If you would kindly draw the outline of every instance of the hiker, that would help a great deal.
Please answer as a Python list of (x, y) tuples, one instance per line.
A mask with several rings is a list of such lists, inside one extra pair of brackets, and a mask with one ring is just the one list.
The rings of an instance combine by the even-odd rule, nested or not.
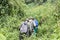
[(25, 21), (21, 24), (20, 29), (20, 40), (23, 39), (23, 34), (26, 34), (24, 35), (29, 36), (29, 32), (27, 24), (27, 21)]
[(34, 32), (36, 35), (38, 28), (38, 21), (32, 17), (31, 19), (33, 20), (34, 26)]
[(34, 31), (34, 26), (35, 28), (36, 24), (32, 19), (32, 17), (28, 18), (30, 19), (27, 19), (28, 22), (27, 23), (29, 32), (29, 36), (31, 36)]
[(29, 20), (29, 22), (27, 24), (29, 28), (29, 36), (31, 36), (33, 32), (34, 26), (33, 22), (31, 21), (33, 20)]
[(37, 33), (38, 27), (38, 22), (35, 18), (34, 20), (36, 24), (35, 29), (35, 33)]

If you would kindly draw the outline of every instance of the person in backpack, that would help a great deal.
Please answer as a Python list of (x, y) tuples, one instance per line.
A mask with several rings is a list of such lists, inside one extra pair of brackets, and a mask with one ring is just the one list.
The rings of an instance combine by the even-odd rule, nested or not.
[(36, 23), (35, 31), (37, 34), (38, 26), (38, 22), (35, 18), (34, 22)]
[(33, 20), (34, 26), (34, 32), (36, 35), (38, 28), (38, 21), (36, 19), (32, 18), (31, 19)]
[(31, 36), (33, 32), (34, 26), (33, 22), (31, 22), (33, 21), (29, 19), (29, 22), (27, 24), (29, 28), (29, 35)]
[(20, 28), (20, 40), (24, 39), (23, 38), (23, 34), (25, 34), (27, 37), (29, 35), (27, 23), (25, 20), (21, 25)]

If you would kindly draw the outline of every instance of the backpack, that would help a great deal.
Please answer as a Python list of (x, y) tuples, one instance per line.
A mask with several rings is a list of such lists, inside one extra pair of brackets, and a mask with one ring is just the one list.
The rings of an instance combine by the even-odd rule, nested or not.
[(28, 28), (26, 23), (23, 23), (20, 28), (20, 32), (22, 33), (26, 33)]
[(36, 27), (38, 27), (38, 22), (35, 18), (34, 22), (35, 20)]

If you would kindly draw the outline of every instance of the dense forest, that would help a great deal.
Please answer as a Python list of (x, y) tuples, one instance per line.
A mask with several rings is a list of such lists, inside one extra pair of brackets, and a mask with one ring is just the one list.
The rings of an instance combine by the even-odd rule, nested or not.
[(0, 40), (19, 40), (19, 26), (20, 26), (22, 21), (26, 19), (26, 18), (31, 16), (36, 18), (39, 22), (39, 26), (38, 30), (37, 37), (33, 35), (32, 36), (28, 38), (29, 37), (25, 37), (24, 40), (60, 40), (60, 0), (0, 0)]

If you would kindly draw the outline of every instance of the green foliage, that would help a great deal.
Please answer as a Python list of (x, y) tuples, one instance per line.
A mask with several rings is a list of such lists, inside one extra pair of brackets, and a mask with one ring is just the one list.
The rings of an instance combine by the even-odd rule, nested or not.
[(0, 40), (6, 40), (6, 37), (2, 34), (0, 34)]
[(7, 15), (7, 12), (9, 16), (11, 11), (11, 6), (8, 2), (8, 0), (1, 0), (0, 9), (0, 16), (3, 15), (5, 15), (5, 12)]
[[(24, 10), (21, 8), (20, 4), (15, 0), (8, 1), (8, 0), (1, 0), (1, 4), (0, 4), (0, 16), (5, 16), (5, 15), (14, 16), (15, 15), (19, 16), (21, 18), (21, 17), (24, 17), (25, 14), (24, 14)], [(20, 1), (21, 2), (21, 1)], [(22, 3), (21, 4), (22, 4)]]
[[(56, 0), (55, 1), (53, 0), (53, 3), (52, 0), (47, 0), (46, 3), (43, 3), (42, 0), (38, 0), (40, 1), (38, 2), (35, 0), (37, 3), (41, 2), (44, 4), (40, 5), (35, 5), (37, 4), (33, 2), (28, 5), (27, 6), (24, 0), (0, 0), (0, 34), (1, 32), (0, 36), (0, 40), (19, 40), (19, 27), (22, 21), (31, 16), (35, 18), (39, 21), (40, 24), (41, 20), (45, 20), (41, 22), (43, 23), (42, 24), (41, 27), (39, 23), (39, 26), (37, 36), (36, 38), (36, 36), (32, 34), (32, 36), (28, 38), (29, 37), (25, 37), (24, 40), (60, 40), (60, 0), (56, 1)], [(56, 4), (57, 4), (57, 5), (56, 6)]]

